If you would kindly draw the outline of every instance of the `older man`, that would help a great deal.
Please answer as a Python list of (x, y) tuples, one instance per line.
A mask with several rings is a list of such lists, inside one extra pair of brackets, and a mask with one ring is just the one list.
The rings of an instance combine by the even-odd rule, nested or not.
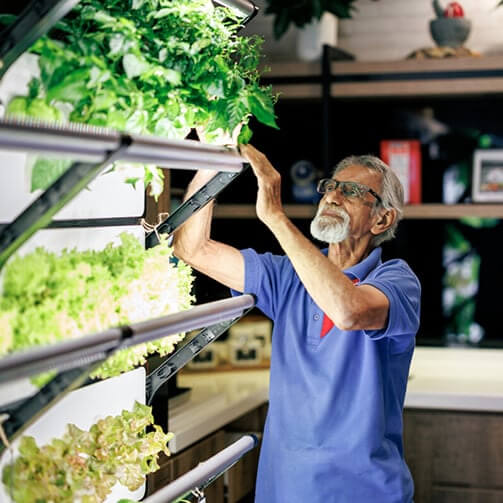
[[(410, 363), (419, 322), (420, 284), (408, 265), (402, 260), (381, 261), (380, 243), (393, 237), (403, 207), (403, 189), (396, 175), (380, 160), (371, 156), (350, 157), (339, 163), (331, 179), (321, 180), (317, 189), (324, 195), (311, 226), (312, 235), (330, 246), (321, 251), (296, 228), (283, 211), (280, 196), (280, 176), (264, 155), (249, 145), (241, 150), (249, 160), (258, 181), (257, 216), (273, 233), (286, 255), (259, 254), (250, 249), (241, 251), (210, 239), (211, 206), (202, 211), (177, 232), (174, 253), (196, 268), (235, 291), (256, 294), (258, 307), (274, 321), (271, 363), (269, 409), (263, 437), (256, 488), (256, 503), (325, 503), (329, 502), (374, 503), (411, 503), (413, 496), (413, 482), (403, 457), (402, 436), (402, 411)], [(189, 187), (189, 196), (214, 174), (199, 172)]]

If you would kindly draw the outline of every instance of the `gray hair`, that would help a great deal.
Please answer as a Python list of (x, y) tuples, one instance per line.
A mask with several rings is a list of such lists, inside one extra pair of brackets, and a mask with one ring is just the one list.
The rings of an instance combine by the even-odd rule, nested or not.
[[(395, 209), (397, 213), (397, 218), (391, 227), (384, 232), (374, 237), (371, 243), (375, 247), (386, 241), (391, 240), (395, 235), (399, 221), (403, 218), (404, 192), (403, 186), (395, 172), (385, 163), (377, 157), (370, 155), (362, 155), (360, 156), (350, 156), (345, 158), (338, 163), (333, 171), (333, 175), (351, 166), (362, 166), (372, 171), (380, 173), (382, 176), (381, 192), (382, 204), (385, 209)], [(378, 204), (374, 205), (374, 212), (377, 212)]]

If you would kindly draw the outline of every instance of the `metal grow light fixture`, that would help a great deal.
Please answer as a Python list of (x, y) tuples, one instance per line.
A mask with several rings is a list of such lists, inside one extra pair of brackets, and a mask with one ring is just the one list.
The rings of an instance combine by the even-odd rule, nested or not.
[[(236, 151), (223, 147), (205, 144), (192, 140), (169, 140), (152, 136), (124, 134), (110, 129), (98, 128), (77, 124), (61, 125), (42, 122), (11, 119), (0, 119), (0, 148), (16, 151), (42, 153), (48, 155), (66, 156), (79, 161), (75, 163), (13, 221), (0, 230), (0, 268), (4, 265), (8, 258), (39, 229), (49, 224), (53, 216), (69, 202), (110, 164), (117, 161), (148, 163), (166, 167), (186, 169), (211, 169), (230, 173), (212, 197), (226, 186), (241, 172), (246, 161)], [(192, 211), (184, 214), (184, 220), (204, 205), (193, 205)], [(179, 219), (177, 225), (182, 224)]]
[(185, 500), (193, 495), (197, 497), (196, 501), (204, 501), (202, 498), (202, 490), (212, 483), (216, 479), (236, 463), (249, 451), (258, 445), (258, 439), (253, 435), (245, 435), (229, 446), (207, 460), (200, 463), (197, 467), (183, 475), (168, 485), (144, 500), (144, 503), (169, 503), (180, 499)]
[(190, 309), (158, 318), (116, 328), (112, 328), (102, 332), (44, 347), (35, 348), (7, 356), (0, 359), (0, 383), (27, 377), (58, 368), (68, 369), (80, 366), (82, 361), (91, 362), (105, 359), (117, 350), (126, 348), (181, 332), (185, 332), (241, 316), (244, 312), (254, 306), (254, 297), (249, 294), (194, 306)]

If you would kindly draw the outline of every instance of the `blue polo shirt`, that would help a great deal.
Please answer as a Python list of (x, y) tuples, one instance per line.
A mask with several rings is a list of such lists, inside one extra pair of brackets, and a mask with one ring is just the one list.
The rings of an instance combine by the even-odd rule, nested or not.
[(257, 306), (274, 321), (270, 377), (269, 409), (264, 431), (256, 488), (256, 503), (367, 503), (411, 503), (413, 496), (413, 481), (403, 457), (402, 436), (402, 412), (410, 364), (419, 323), (420, 303), (420, 283), (404, 260), (381, 261), (381, 248), (376, 248), (363, 261), (343, 271), (351, 280), (376, 287), (388, 297), (390, 306), (387, 326), (381, 330), (344, 331), (334, 326), (325, 337), (321, 337), (323, 313), (304, 288), (288, 257), (257, 253), (252, 249), (242, 250), (245, 261), (245, 292), (257, 296)]

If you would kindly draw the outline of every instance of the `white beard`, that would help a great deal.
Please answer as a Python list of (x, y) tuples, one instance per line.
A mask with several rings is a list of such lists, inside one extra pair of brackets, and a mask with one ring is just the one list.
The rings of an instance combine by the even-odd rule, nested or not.
[(349, 236), (350, 226), (350, 218), (348, 214), (344, 209), (336, 207), (331, 209), (331, 211), (337, 213), (342, 219), (342, 221), (329, 216), (321, 216), (325, 206), (319, 208), (316, 215), (312, 221), (310, 227), (311, 235), (318, 240), (329, 244), (342, 242)]

